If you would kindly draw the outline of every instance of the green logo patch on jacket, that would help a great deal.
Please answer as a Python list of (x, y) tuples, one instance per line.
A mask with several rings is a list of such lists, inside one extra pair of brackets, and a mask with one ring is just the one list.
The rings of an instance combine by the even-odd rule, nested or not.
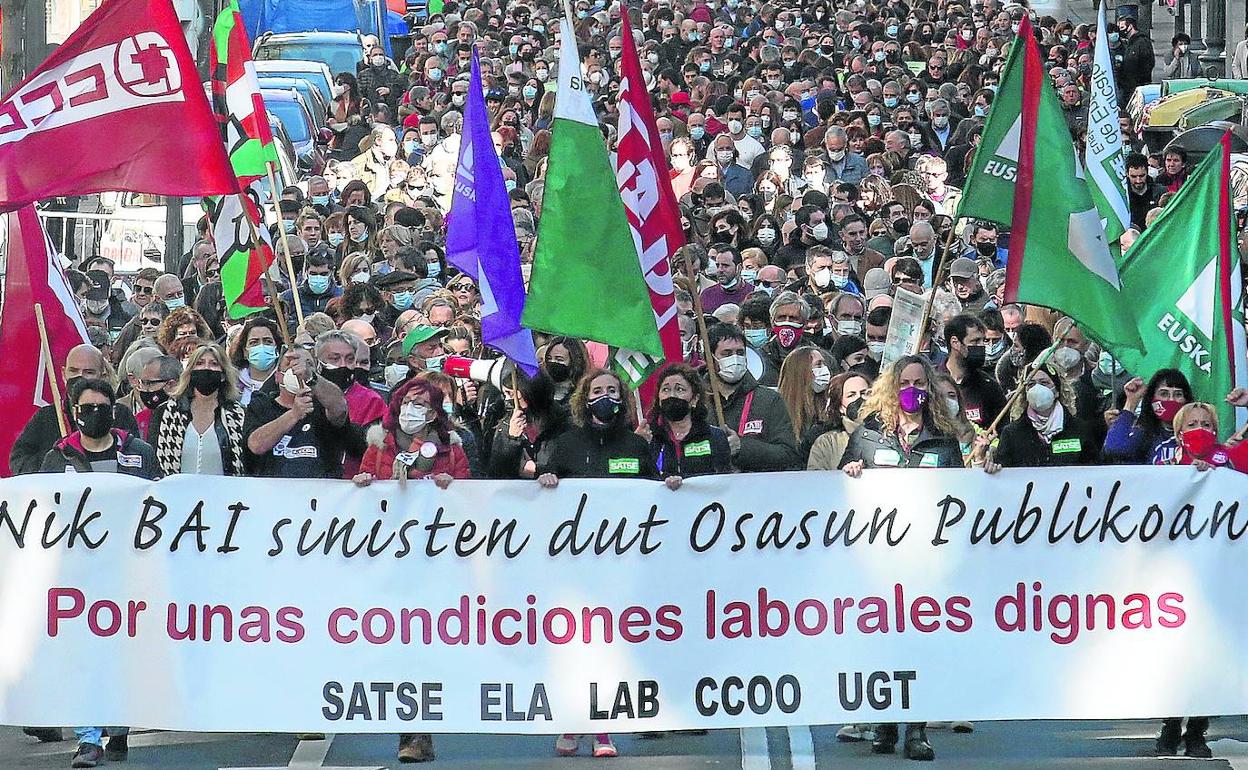
[(1052, 442), (1051, 448), (1053, 454), (1077, 453), (1081, 451), (1081, 440), (1077, 438), (1071, 438)]
[(610, 458), (608, 461), (608, 470), (610, 474), (626, 474), (637, 475), (640, 471), (640, 461), (635, 458)]
[(709, 439), (704, 440), (685, 445), (684, 448), (685, 455), (689, 457), (695, 457), (710, 456), (712, 451)]

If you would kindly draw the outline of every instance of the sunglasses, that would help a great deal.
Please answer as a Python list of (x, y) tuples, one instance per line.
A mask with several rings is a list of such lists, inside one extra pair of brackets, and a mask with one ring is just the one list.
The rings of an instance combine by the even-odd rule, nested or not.
[(145, 319), (140, 319), (138, 323), (142, 326), (146, 326), (157, 327), (161, 324), (161, 319), (157, 318), (147, 318)]
[(150, 286), (136, 285), (134, 290), (136, 295), (152, 295), (154, 292), (154, 287)]
[(476, 291), (476, 285), (469, 283), (464, 283), (451, 286), (452, 291)]

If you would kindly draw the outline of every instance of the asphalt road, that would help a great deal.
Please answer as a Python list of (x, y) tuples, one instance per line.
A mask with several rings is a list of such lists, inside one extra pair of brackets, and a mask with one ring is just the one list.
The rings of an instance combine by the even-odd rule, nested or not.
[[(704, 736), (673, 735), (657, 739), (615, 736), (620, 756), (614, 759), (555, 758), (552, 737), (477, 735), (435, 736), (436, 761), (428, 768), (565, 768), (582, 765), (653, 770), (685, 770), (721, 768), (748, 770), (876, 769), (917, 767), (903, 758), (871, 755), (869, 743), (837, 743), (834, 726), (808, 728), (713, 731)], [(960, 770), (1166, 770), (1199, 760), (1153, 758), (1152, 749), (1157, 724), (1150, 721), (1014, 722), (980, 723), (971, 735), (956, 735), (946, 730), (929, 730), (939, 767)], [(124, 766), (137, 769), (220, 770), (224, 768), (291, 768), (301, 770), (320, 768), (398, 768), (395, 736), (337, 735), (322, 741), (298, 741), (287, 735), (138, 732), (132, 736), (130, 759)], [(0, 727), (0, 768), (29, 770), (67, 767), (74, 748), (72, 737), (60, 744), (38, 744), (15, 728)], [(1209, 736), (1216, 758), (1201, 767), (1248, 770), (1248, 720), (1240, 716), (1214, 719)]]

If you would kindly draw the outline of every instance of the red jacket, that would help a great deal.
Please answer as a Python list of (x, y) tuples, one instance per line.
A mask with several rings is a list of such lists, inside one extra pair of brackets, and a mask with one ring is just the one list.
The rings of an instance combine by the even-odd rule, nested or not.
[[(379, 434), (383, 433), (381, 426), (375, 426), (368, 431), (369, 445), (360, 462), (359, 473), (369, 473), (376, 479), (386, 480), (394, 478), (393, 467), (396, 457), (400, 452), (393, 431), (384, 431), (384, 439)], [(432, 468), (428, 470), (421, 470), (414, 466), (410, 469), (409, 478), (414, 479), (428, 478), (437, 474), (445, 473), (457, 479), (472, 478), (467, 457), (461, 445), (457, 434), (451, 432), (451, 441), (449, 445), (438, 445)], [(416, 452), (420, 447), (421, 442), (415, 442), (405, 451)]]

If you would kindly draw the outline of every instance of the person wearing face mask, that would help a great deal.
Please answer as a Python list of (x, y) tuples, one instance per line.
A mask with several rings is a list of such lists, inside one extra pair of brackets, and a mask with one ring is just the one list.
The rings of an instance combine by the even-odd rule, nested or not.
[(788, 409), (798, 447), (799, 460), (802, 466), (806, 466), (812, 446), (817, 439), (826, 432), (840, 426), (839, 419), (834, 420), (831, 386), (835, 362), (825, 350), (807, 345), (798, 348), (788, 355), (782, 365), (777, 389)]
[(709, 247), (708, 256), (716, 266), (716, 283), (701, 291), (701, 304), (704, 313), (712, 313), (723, 304), (741, 304), (745, 298), (755, 291), (755, 286), (741, 278), (742, 257), (739, 250), (734, 246), (724, 243), (718, 243)]
[(709, 330), (709, 339), (716, 376), (712, 381), (723, 403), (725, 428), (736, 469), (747, 472), (792, 470), (799, 466), (796, 441), (788, 411), (783, 399), (774, 391), (761, 385), (747, 369), (745, 336), (735, 327), (720, 323)]
[(589, 355), (583, 341), (572, 337), (558, 336), (551, 339), (547, 345), (541, 363), (541, 368), (555, 385), (554, 397), (556, 402), (565, 407), (569, 406), (574, 389), (583, 377), (589, 366)]
[(1120, 411), (1111, 410), (1105, 414), (1109, 427), (1103, 450), (1106, 461), (1121, 464), (1168, 464), (1174, 460), (1176, 445), (1173, 440), (1173, 421), (1181, 407), (1194, 400), (1190, 383), (1182, 372), (1176, 369), (1161, 369), (1146, 384), (1139, 376), (1127, 382), (1124, 388), (1125, 400)]
[(416, 273), (405, 270), (394, 270), (386, 274), (374, 277), (371, 282), (381, 293), (385, 304), (377, 312), (377, 321), (384, 327), (394, 329), (396, 339), (400, 337), (398, 319), (401, 314), (412, 309), (415, 303), (415, 290), (422, 279)]
[[(954, 468), (963, 466), (963, 457), (958, 437), (958, 427), (944, 398), (930, 397), (929, 390), (935, 387), (936, 373), (922, 356), (904, 356), (890, 366), (872, 386), (870, 397), (860, 411), (861, 423), (852, 433), (840, 460), (840, 467), (849, 478), (859, 478), (865, 469), (896, 468)], [(926, 761), (934, 759), (935, 753), (926, 736), (925, 723), (907, 723), (903, 743), (903, 754), (907, 759)], [(893, 723), (875, 725), (872, 749), (874, 753), (893, 754), (899, 739), (898, 725)]]
[(1147, 213), (1157, 206), (1158, 200), (1165, 190), (1149, 176), (1149, 165), (1147, 157), (1141, 153), (1130, 153), (1126, 159), (1126, 171), (1129, 209), (1130, 209), (1132, 226), (1138, 230), (1144, 230)]
[[(49, 404), (38, 409), (26, 424), (12, 446), (9, 457), (10, 472), (15, 475), (37, 472), (45, 456), (62, 437), (58, 424), (56, 406)], [(108, 371), (103, 353), (93, 345), (83, 344), (70, 349), (61, 371), (67, 393), (73, 382), (79, 379), (99, 380), (108, 376)], [(138, 435), (138, 427), (132, 411), (123, 404), (115, 404), (114, 425), (119, 429), (131, 435)], [(71, 402), (65, 401), (62, 406), (70, 430), (78, 430)]]
[[(333, 256), (324, 250), (311, 250), (305, 258), (303, 279), (297, 287), (299, 302), (305, 314), (324, 312), (330, 301), (342, 294), (342, 289), (337, 285), (333, 275)], [(288, 290), (281, 295), (281, 299), (292, 308), (295, 301), (295, 290)]]
[[(40, 457), (36, 470), (43, 473), (118, 473), (149, 480), (157, 480), (161, 475), (152, 446), (132, 433), (114, 426), (116, 393), (109, 382), (97, 378), (77, 377), (68, 387), (67, 402), (76, 428)], [(94, 767), (105, 761), (125, 761), (128, 757), (128, 727), (82, 726), (74, 729), (78, 744), (72, 762), (73, 767)], [(49, 741), (60, 740), (60, 729), (47, 730), (34, 728), (26, 730), (27, 734)], [(105, 748), (103, 737), (107, 734), (109, 742)]]
[(1115, 73), (1118, 87), (1120, 106), (1124, 106), (1136, 88), (1152, 82), (1155, 60), (1154, 45), (1150, 38), (1140, 31), (1138, 19), (1124, 14), (1118, 18), (1118, 27), (1121, 41), (1122, 61)]
[[(314, 351), (320, 367), (319, 376), (328, 380), (342, 392), (348, 411), (348, 428), (343, 435), (343, 472), (344, 478), (352, 478), (358, 469), (361, 458), (367, 448), (365, 433), (368, 427), (382, 419), (385, 411), (385, 401), (367, 386), (368, 376), (369, 349), (358, 336), (338, 329), (323, 332), (316, 337)], [(357, 362), (362, 357), (365, 369), (358, 368)], [(370, 327), (369, 332), (375, 337)]]
[(788, 242), (777, 251), (772, 261), (774, 265), (786, 271), (805, 264), (809, 247), (828, 244), (832, 232), (828, 217), (824, 209), (811, 205), (803, 205), (794, 213), (794, 222), (796, 226), (790, 233)]
[(943, 334), (948, 356), (940, 369), (949, 373), (958, 386), (967, 418), (975, 425), (985, 428), (992, 424), (1005, 405), (1005, 397), (999, 384), (984, 371), (986, 363), (985, 329), (977, 317), (969, 314), (960, 314), (945, 322)]
[(147, 439), (156, 449), (161, 474), (165, 476), (181, 473), (236, 476), (244, 475), (245, 452), (243, 445), (243, 426), (247, 410), (239, 401), (238, 374), (223, 349), (214, 344), (203, 343), (192, 352), (169, 400), (154, 410)]
[(317, 374), (318, 364), (310, 351), (297, 346), (288, 349), (282, 354), (272, 383), (254, 393), (247, 410), (243, 430), (249, 475), (276, 478), (343, 478), (342, 461), (348, 424), (348, 407), (341, 390), (327, 378)]
[(775, 388), (779, 381), (780, 372), (785, 359), (804, 342), (808, 344), (818, 344), (807, 333), (806, 328), (813, 314), (811, 304), (796, 292), (785, 290), (776, 295), (769, 306), (770, 338), (758, 351), (763, 360), (764, 370), (758, 378), (759, 384)]
[(849, 150), (849, 138), (844, 128), (835, 125), (829, 126), (824, 135), (824, 146), (827, 156), (824, 183), (829, 186), (839, 181), (857, 184), (868, 174), (866, 160), (859, 154)]
[(244, 407), (249, 405), (252, 395), (270, 380), (277, 367), (279, 352), (278, 342), (283, 337), (276, 322), (262, 315), (253, 315), (244, 323), (241, 331), (234, 339), (231, 349), (231, 362), (238, 374), (240, 392), (239, 401)]
[[(828, 411), (822, 423), (823, 429), (814, 440), (807, 454), (806, 470), (837, 470), (840, 466), (840, 461), (852, 433), (857, 428), (861, 410), (871, 390), (873, 378), (862, 372), (852, 371), (838, 374), (831, 379), (827, 387)], [(839, 730), (838, 739), (842, 738)]]
[(985, 472), (994, 473), (1003, 468), (1095, 465), (1099, 462), (1101, 448), (1090, 425), (1075, 415), (1076, 397), (1069, 383), (1061, 377), (1059, 369), (1050, 360), (1033, 374), (1022, 398), (1015, 401), (1010, 413), (1010, 421), (1001, 427), (999, 439), (984, 466)]
[(375, 46), (369, 52), (358, 73), (358, 82), (360, 91), (364, 98), (374, 105), (383, 103), (389, 105), (392, 111), (396, 110), (405, 85), (403, 76), (391, 66), (383, 48)]
[(181, 376), (182, 366), (176, 358), (164, 354), (157, 348), (146, 348), (135, 351), (126, 358), (126, 366), (129, 370), (127, 379), (131, 389), (129, 394), (117, 401), (132, 410), (141, 436), (147, 438), (155, 409), (168, 401)]
[(656, 395), (648, 414), (650, 462), (669, 488), (678, 489), (686, 478), (705, 475), (732, 473), (731, 450), (724, 430), (708, 423), (707, 400), (709, 396), (697, 371), (687, 363), (667, 365), (657, 376)]
[(742, 196), (750, 194), (753, 188), (753, 180), (747, 168), (737, 162), (737, 151), (731, 137), (725, 134), (721, 134), (712, 141), (707, 158), (713, 160), (720, 172), (724, 189), (734, 196)]

